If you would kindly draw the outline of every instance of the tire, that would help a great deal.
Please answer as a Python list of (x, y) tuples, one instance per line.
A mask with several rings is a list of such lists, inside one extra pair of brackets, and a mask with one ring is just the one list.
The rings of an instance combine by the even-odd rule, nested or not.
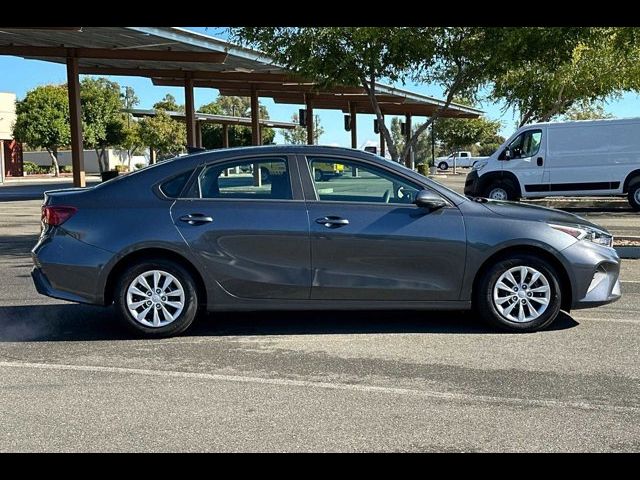
[[(520, 254), (498, 261), (483, 272), (478, 280), (473, 300), (474, 310), (478, 312), (485, 322), (500, 329), (513, 332), (533, 332), (541, 330), (549, 326), (557, 317), (561, 307), (562, 297), (558, 273), (548, 262), (534, 255)], [(517, 291), (503, 289), (496, 286), (500, 282), (507, 287), (513, 287), (512, 282), (504, 278), (509, 270), (516, 283), (520, 282), (516, 287)], [(527, 267), (527, 272), (523, 289), (519, 271), (521, 267)], [(541, 274), (530, 287), (527, 283), (533, 279), (534, 272)], [(547, 287), (547, 292), (539, 291), (531, 292), (531, 288), (539, 290)], [(536, 312), (537, 317), (531, 312), (530, 304)], [(546, 295), (547, 305), (545, 305), (542, 297)], [(540, 297), (539, 301), (531, 300)]]
[(494, 200), (511, 201), (515, 201), (519, 199), (518, 195), (515, 189), (511, 183), (503, 181), (497, 181), (492, 183), (487, 187), (485, 188), (482, 196), (486, 198)]
[(636, 211), (640, 211), (640, 181), (637, 182), (629, 186), (628, 191), (628, 200), (632, 208)]
[[(116, 307), (119, 311), (121, 320), (127, 328), (142, 337), (151, 338), (162, 338), (178, 335), (191, 326), (198, 313), (198, 294), (195, 281), (186, 269), (177, 262), (159, 258), (145, 260), (130, 267), (119, 277), (114, 294)], [(128, 289), (133, 286), (138, 286), (141, 293), (147, 293), (147, 289), (139, 281), (140, 275), (150, 272), (145, 279), (150, 287), (154, 287), (154, 271), (161, 272), (158, 283), (161, 290), (160, 296), (154, 291), (152, 297), (134, 310), (140, 314), (144, 312), (148, 302), (151, 302), (151, 308), (141, 320), (135, 318), (130, 310), (128, 300), (134, 305), (144, 300), (145, 296), (134, 293)], [(162, 295), (164, 285), (169, 275), (173, 277), (166, 289), (169, 295)], [(161, 304), (157, 314), (154, 312), (156, 304)], [(158, 318), (158, 325), (154, 326), (155, 314)], [(176, 307), (181, 302), (183, 306), (179, 311)], [(168, 317), (177, 313), (173, 321)], [(179, 288), (182, 288), (182, 296), (179, 295)]]
[(448, 170), (449, 167), (447, 162), (441, 161), (438, 165), (438, 169), (445, 171)]

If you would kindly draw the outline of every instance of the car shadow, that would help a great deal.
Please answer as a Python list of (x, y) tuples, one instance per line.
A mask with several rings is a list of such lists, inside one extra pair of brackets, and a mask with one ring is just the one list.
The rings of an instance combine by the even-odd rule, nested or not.
[[(484, 325), (474, 312), (440, 311), (299, 311), (227, 312), (216, 312), (201, 316), (184, 335), (189, 336), (242, 336), (289, 335), (375, 334), (494, 334), (499, 332)], [(0, 342), (93, 341), (136, 339), (135, 335), (128, 332), (117, 320), (115, 308), (73, 304), (0, 307)], [(561, 330), (574, 327), (579, 324), (563, 311), (559, 317), (547, 330)]]

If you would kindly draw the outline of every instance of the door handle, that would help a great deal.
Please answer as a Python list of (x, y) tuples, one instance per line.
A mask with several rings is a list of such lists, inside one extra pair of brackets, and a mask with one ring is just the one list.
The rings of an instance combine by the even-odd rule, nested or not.
[(336, 216), (325, 216), (315, 220), (316, 223), (321, 224), (328, 228), (336, 228), (342, 226), (348, 225), (350, 220)]
[(191, 225), (198, 225), (212, 222), (213, 218), (204, 214), (194, 213), (195, 214), (190, 214), (180, 217), (180, 221), (186, 222)]
[(537, 160), (537, 165), (539, 166), (543, 166), (544, 161), (542, 157), (538, 157)]

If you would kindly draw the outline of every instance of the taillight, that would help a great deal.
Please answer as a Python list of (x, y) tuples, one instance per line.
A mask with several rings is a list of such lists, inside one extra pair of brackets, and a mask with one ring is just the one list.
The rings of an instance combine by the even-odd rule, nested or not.
[(56, 226), (61, 225), (77, 212), (77, 208), (69, 206), (59, 206), (56, 205), (52, 206), (42, 206), (42, 222), (49, 225)]

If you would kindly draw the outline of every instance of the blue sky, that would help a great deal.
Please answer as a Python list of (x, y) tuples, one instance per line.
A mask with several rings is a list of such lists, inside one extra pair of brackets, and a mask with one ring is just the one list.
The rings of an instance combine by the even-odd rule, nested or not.
[[(24, 97), (27, 91), (39, 85), (51, 83), (66, 83), (66, 70), (64, 65), (6, 56), (0, 56), (0, 91), (16, 93), (19, 99)], [(153, 86), (150, 79), (133, 77), (122, 77), (112, 76), (111, 79), (134, 88), (140, 100), (139, 108), (150, 108), (167, 93), (173, 94), (180, 103), (184, 103), (184, 90), (179, 87), (167, 87)], [(350, 134), (343, 129), (343, 112), (328, 110), (316, 110), (324, 130), (320, 143), (350, 146)], [(640, 97), (634, 93), (627, 93), (622, 98), (609, 101), (605, 109), (617, 117), (629, 117), (640, 116)], [(514, 132), (516, 120), (511, 110), (504, 111), (501, 105), (487, 102), (476, 105), (486, 112), (488, 118), (502, 121), (501, 134), (506, 137)], [(264, 98), (260, 101), (267, 106), (271, 119), (289, 121), (302, 105), (286, 105), (276, 104), (270, 99)], [(377, 136), (373, 131), (373, 115), (358, 115), (358, 140), (361, 146), (368, 141), (377, 142)], [(405, 88), (438, 98), (442, 98), (442, 91), (437, 85), (419, 85), (408, 83)], [(217, 90), (197, 88), (194, 93), (196, 106), (211, 102), (218, 96)], [(189, 27), (190, 29), (221, 38), (226, 38), (225, 29), (221, 27)], [(284, 139), (277, 133), (275, 141), (279, 144)]]

